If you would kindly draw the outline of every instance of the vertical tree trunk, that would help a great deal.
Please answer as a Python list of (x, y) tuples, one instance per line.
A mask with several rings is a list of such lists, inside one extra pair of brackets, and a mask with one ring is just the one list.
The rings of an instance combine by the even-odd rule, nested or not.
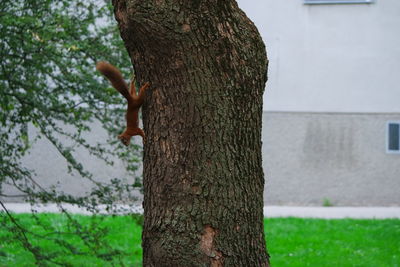
[(261, 158), (261, 132), (262, 96), (266, 80), (267, 59), (264, 45), (256, 28), (239, 8), (235, 0), (112, 0), (122, 36), (132, 60), (139, 83), (150, 82), (152, 86), (147, 92), (143, 110), (144, 128), (147, 136), (144, 159), (144, 201), (145, 219), (143, 233), (144, 266), (269, 266), (263, 231), (263, 194), (264, 182)]

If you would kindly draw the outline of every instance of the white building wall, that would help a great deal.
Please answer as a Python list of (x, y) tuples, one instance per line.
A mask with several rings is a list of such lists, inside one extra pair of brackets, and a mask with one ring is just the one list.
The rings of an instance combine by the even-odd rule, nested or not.
[(266, 44), (270, 62), (269, 79), (264, 99), (264, 111), (361, 112), (400, 112), (400, 0), (377, 0), (371, 4), (304, 5), (303, 0), (238, 0), (239, 5), (256, 24)]
[[(321, 205), (325, 197), (337, 205), (350, 205), (383, 206), (400, 205), (400, 168), (400, 155), (389, 155), (385, 153), (385, 126), (387, 120), (400, 120), (400, 0), (377, 0), (372, 4), (346, 5), (304, 5), (302, 0), (238, 0), (239, 4), (258, 27), (266, 44), (270, 62), (269, 79), (264, 99), (263, 138), (263, 161), (267, 184), (265, 197), (266, 205)], [(60, 188), (69, 193), (73, 192), (80, 195), (91, 189), (91, 183), (67, 174), (65, 162), (48, 142), (40, 141), (24, 160), (27, 166), (35, 169), (41, 184), (47, 186), (60, 181)], [(96, 179), (103, 181), (124, 175), (121, 163), (117, 161), (113, 167), (106, 167), (104, 163), (78, 151), (83, 163), (93, 171)], [(103, 140), (107, 137), (103, 134), (94, 139)], [(363, 114), (353, 114), (356, 112), (370, 112)], [(312, 111), (307, 113), (298, 111)]]
[(322, 205), (325, 199), (338, 206), (391, 206), (400, 204), (400, 154), (386, 154), (386, 129), (388, 120), (400, 120), (400, 0), (377, 0), (370, 4), (305, 5), (303, 0), (238, 0), (239, 5), (256, 24), (266, 44), (269, 60), (269, 78), (264, 98), (263, 135), (263, 164), (266, 180), (265, 205)]

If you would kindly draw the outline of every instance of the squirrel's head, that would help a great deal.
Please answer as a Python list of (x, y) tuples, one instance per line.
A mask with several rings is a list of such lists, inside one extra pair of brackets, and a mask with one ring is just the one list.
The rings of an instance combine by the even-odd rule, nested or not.
[(121, 142), (126, 146), (128, 146), (130, 143), (131, 136), (129, 136), (121, 134), (121, 135), (118, 136), (118, 140), (119, 138)]

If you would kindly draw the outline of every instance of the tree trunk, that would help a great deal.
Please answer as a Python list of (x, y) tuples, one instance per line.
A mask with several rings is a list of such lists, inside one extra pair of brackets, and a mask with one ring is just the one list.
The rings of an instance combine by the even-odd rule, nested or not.
[(147, 90), (143, 113), (144, 130), (147, 136), (144, 151), (144, 199), (143, 260), (144, 266), (269, 266), (263, 230), (263, 193), (264, 183), (261, 154), (261, 133), (262, 97), (267, 76), (267, 59), (264, 45), (255, 26), (238, 7), (235, 0), (112, 0), (121, 34), (132, 60), (138, 81), (142, 84), (148, 80), (152, 86)]

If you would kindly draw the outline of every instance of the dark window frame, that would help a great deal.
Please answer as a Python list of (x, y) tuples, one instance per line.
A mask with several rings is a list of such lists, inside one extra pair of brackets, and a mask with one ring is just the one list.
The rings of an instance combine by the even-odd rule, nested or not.
[[(400, 121), (388, 121), (386, 127), (386, 152), (390, 154), (400, 154)], [(392, 139), (398, 139), (396, 140), (392, 141), (394, 140)]]
[(376, 0), (303, 0), (305, 5), (314, 5), (331, 4), (370, 4), (374, 2)]

